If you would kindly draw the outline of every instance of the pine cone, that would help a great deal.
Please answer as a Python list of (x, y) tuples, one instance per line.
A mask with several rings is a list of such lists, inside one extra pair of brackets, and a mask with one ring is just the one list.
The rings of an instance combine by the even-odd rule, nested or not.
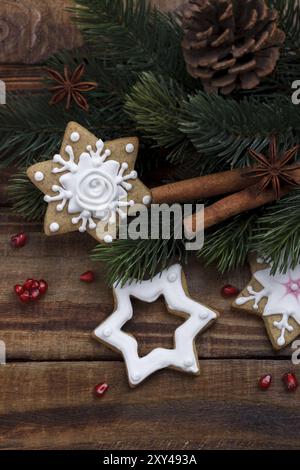
[(253, 89), (259, 84), (260, 80), (273, 72), (280, 54), (279, 49), (285, 39), (285, 33), (277, 27), (277, 21), (278, 15), (276, 10), (268, 8), (264, 0), (190, 0), (181, 8), (181, 14), (184, 37), (182, 44), (184, 56), (187, 66), (188, 73), (195, 78), (200, 78), (206, 91), (211, 93), (219, 91), (224, 94), (229, 94), (235, 89)]

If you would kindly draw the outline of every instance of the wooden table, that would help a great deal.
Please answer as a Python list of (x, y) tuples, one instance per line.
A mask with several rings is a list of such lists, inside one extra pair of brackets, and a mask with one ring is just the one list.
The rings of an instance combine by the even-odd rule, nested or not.
[[(160, 371), (134, 390), (129, 388), (124, 365), (120, 355), (112, 352), (91, 337), (91, 331), (113, 311), (112, 291), (105, 284), (103, 266), (90, 262), (88, 255), (95, 243), (91, 236), (75, 234), (54, 238), (44, 237), (40, 224), (26, 224), (11, 215), (6, 196), (7, 171), (2, 171), (0, 181), (0, 339), (6, 343), (8, 364), (0, 366), (0, 449), (228, 449), (300, 449), (300, 392), (289, 394), (285, 392), (281, 381), (282, 373), (295, 369), (291, 363), (291, 348), (277, 353), (273, 352), (261, 320), (253, 316), (230, 311), (230, 301), (221, 298), (220, 289), (224, 284), (231, 283), (242, 288), (251, 276), (247, 267), (221, 277), (213, 267), (205, 268), (194, 259), (186, 270), (190, 291), (194, 297), (218, 310), (221, 314), (218, 322), (204, 334), (199, 336), (196, 344), (201, 362), (202, 376), (194, 377), (170, 370)], [(135, 318), (126, 325), (126, 331), (133, 333), (139, 341), (141, 356), (157, 346), (171, 347), (174, 330), (182, 321), (168, 314), (161, 299), (151, 305), (135, 302)], [(13, 58), (7, 56), (11, 65), (4, 64), (0, 68), (0, 78), (5, 79), (10, 89), (39, 88), (39, 66), (12, 65)], [(13, 285), (31, 276), (49, 281), (49, 290), (46, 296), (36, 304), (21, 305), (12, 292)], [(10, 247), (9, 237), (22, 229), (30, 235), (29, 243), (19, 251)], [(261, 392), (257, 386), (258, 377), (266, 373), (273, 373), (274, 384), (268, 392)], [(97, 274), (97, 282), (89, 285), (79, 282), (79, 274), (92, 268)], [(108, 382), (110, 389), (102, 399), (94, 398), (93, 387), (103, 381)], [(65, 1), (57, 0), (53, 4), (53, 9)], [(29, 4), (40, 4), (37, 0), (25, 1)], [(74, 33), (73, 40), (78, 42), (78, 35)], [(5, 0), (6, 6), (13, 2)]]

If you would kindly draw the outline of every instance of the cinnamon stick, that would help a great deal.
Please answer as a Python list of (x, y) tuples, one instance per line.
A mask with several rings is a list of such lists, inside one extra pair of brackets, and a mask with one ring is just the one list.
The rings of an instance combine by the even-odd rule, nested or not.
[[(246, 176), (250, 169), (249, 168), (238, 169), (207, 175), (157, 187), (151, 190), (152, 198), (153, 203), (159, 204), (164, 203), (170, 204), (178, 202), (183, 203), (211, 197), (223, 194), (233, 193), (254, 185), (259, 182), (259, 177)], [(300, 183), (300, 166), (296, 164), (287, 167), (287, 170), (293, 170), (293, 177)], [(254, 166), (251, 170), (255, 170)]]
[(157, 187), (151, 190), (153, 203), (159, 204), (164, 203), (171, 204), (177, 202), (187, 202), (219, 195), (238, 191), (255, 183), (256, 178), (243, 176), (245, 169), (234, 169), (234, 170), (207, 175)]
[[(156, 187), (151, 190), (153, 204), (172, 204), (175, 202), (187, 202), (228, 193), (234, 193), (248, 187), (252, 186), (258, 182), (259, 178), (245, 175), (249, 172), (250, 168), (238, 168), (234, 170), (226, 171), (181, 181)], [(286, 168), (293, 171), (293, 177), (298, 180), (300, 185), (300, 166), (296, 164)], [(251, 168), (255, 171), (255, 166)]]
[[(230, 218), (243, 212), (254, 209), (276, 200), (276, 196), (274, 191), (270, 190), (258, 193), (258, 187), (256, 184), (241, 191), (226, 197), (204, 209), (204, 227), (201, 223), (202, 217), (200, 217), (200, 212), (196, 213), (188, 217), (184, 220), (185, 234), (191, 236), (202, 229), (206, 229)], [(291, 191), (291, 188), (286, 187), (281, 190), (281, 195), (283, 196), (287, 194)]]

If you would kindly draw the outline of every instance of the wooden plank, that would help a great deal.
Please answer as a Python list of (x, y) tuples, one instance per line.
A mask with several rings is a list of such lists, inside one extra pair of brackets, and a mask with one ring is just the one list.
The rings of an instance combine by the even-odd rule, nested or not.
[[(64, 48), (69, 49), (81, 46), (83, 42), (82, 36), (70, 19), (70, 14), (66, 9), (75, 3), (71, 0), (53, 0), (49, 3), (44, 0), (22, 0), (22, 2), (17, 2), (13, 0), (2, 0), (0, 3), (0, 14), (1, 20), (0, 41), (1, 45), (0, 54), (0, 64), (34, 64), (39, 63), (55, 52)], [(153, 0), (153, 4), (157, 5), (160, 9), (173, 9), (184, 2), (184, 0)], [(9, 87), (14, 85), (9, 83)]]
[(70, 20), (70, 14), (65, 10), (72, 5), (72, 0), (56, 0), (49, 2), (42, 0), (22, 0), (22, 2), (16, 2), (13, 0), (2, 0), (0, 4), (0, 13), (1, 21), (0, 40), (1, 44), (0, 55), (0, 63), (16, 63), (31, 64), (40, 62), (51, 54), (62, 48), (72, 48), (82, 45), (82, 39), (81, 35)]
[[(44, 59), (59, 49), (76, 47), (82, 44), (80, 35), (75, 28), (70, 25), (70, 19), (68, 14), (61, 15), (62, 9), (71, 4), (70, 0), (56, 0), (51, 3), (51, 9), (47, 6), (46, 2), (41, 3), (40, 0), (26, 0), (22, 7), (16, 5), (12, 8), (10, 0), (5, 0), (0, 6), (0, 12), (1, 18), (7, 30), (7, 37), (2, 38), (3, 49), (0, 53), (0, 77), (6, 84), (7, 91), (38, 91), (44, 89), (43, 77), (44, 75), (42, 66), (27, 65), (37, 63)], [(43, 45), (42, 51), (32, 52), (27, 41), (21, 36), (15, 40), (13, 47), (11, 41), (11, 35), (17, 34), (18, 27), (25, 35), (28, 28), (28, 37), (34, 33), (30, 30), (36, 8), (40, 16), (39, 20), (42, 24), (53, 21), (53, 17), (59, 9), (60, 13), (56, 25), (57, 33), (53, 39), (52, 34), (53, 28), (45, 25), (45, 31), (43, 36), (38, 41)], [(175, 8), (184, 2), (184, 0), (153, 0), (153, 2), (158, 8), (166, 10)], [(19, 17), (13, 17), (16, 8), (27, 11), (28, 16), (24, 15), (21, 20)], [(61, 30), (66, 39), (61, 38), (62, 44), (58, 43), (58, 38)], [(32, 18), (29, 14), (29, 7), (32, 3)], [(73, 32), (70, 36), (70, 30)]]
[[(165, 450), (180, 449), (300, 449), (300, 392), (287, 394), (281, 381), (281, 375), (291, 368), (290, 361), (259, 360), (202, 360), (202, 376), (193, 377), (171, 370), (160, 371), (134, 390), (128, 387), (124, 364), (118, 362), (26, 363), (17, 363), (0, 366), (0, 449), (161, 449)], [(256, 387), (258, 378), (266, 372), (272, 373), (274, 378), (272, 389), (264, 393)], [(109, 382), (110, 389), (102, 399), (93, 397), (93, 389), (96, 384), (103, 381)]]
[[(113, 311), (112, 290), (106, 286), (103, 266), (99, 263), (94, 263), (89, 260), (89, 252), (95, 245), (95, 241), (87, 235), (76, 233), (59, 237), (46, 237), (42, 232), (42, 226), (34, 223), (28, 224), (20, 222), (6, 213), (2, 213), (0, 228), (0, 248), (1, 272), (5, 274), (0, 277), (0, 338), (6, 342), (9, 359), (46, 360), (53, 359), (118, 358), (118, 354), (114, 353), (91, 337), (91, 331)], [(195, 259), (191, 259), (186, 271), (190, 291), (193, 297), (219, 311), (221, 315), (217, 323), (198, 338), (197, 345), (200, 357), (262, 357), (275, 355), (268, 339), (262, 321), (254, 316), (233, 312), (230, 307), (231, 301), (222, 298), (220, 291), (223, 284), (231, 283), (242, 289), (251, 276), (247, 266), (240, 270), (221, 276), (214, 267), (205, 268)], [(135, 301), (135, 318), (124, 328), (138, 338), (142, 355), (157, 346), (172, 347), (173, 330), (180, 324), (181, 320), (167, 313), (164, 302), (160, 299), (152, 304)], [(12, 292), (13, 286), (31, 276), (37, 278), (45, 278), (49, 284), (49, 291), (45, 297), (36, 304), (22, 305)], [(23, 228), (29, 235), (29, 243), (20, 250), (12, 249), (9, 243), (10, 236)], [(79, 282), (79, 274), (91, 268), (96, 272), (97, 281), (89, 285)], [(290, 356), (291, 351), (289, 347), (277, 354)]]

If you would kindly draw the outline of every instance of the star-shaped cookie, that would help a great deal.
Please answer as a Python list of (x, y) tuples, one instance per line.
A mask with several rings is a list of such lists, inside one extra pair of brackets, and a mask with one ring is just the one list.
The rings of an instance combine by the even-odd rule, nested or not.
[[(194, 342), (196, 335), (208, 327), (218, 316), (217, 312), (192, 299), (188, 293), (185, 277), (178, 263), (156, 275), (153, 279), (140, 282), (127, 283), (122, 287), (115, 284), (113, 290), (117, 309), (94, 331), (94, 335), (97, 339), (123, 354), (127, 369), (130, 386), (136, 386), (144, 380), (151, 374), (163, 368), (173, 368), (185, 372), (196, 375), (200, 372), (197, 353)], [(153, 302), (163, 294), (169, 312), (183, 317), (187, 320), (176, 330), (174, 336), (174, 349), (157, 348), (142, 358), (138, 356), (138, 343), (134, 337), (122, 331), (123, 325), (133, 317), (133, 310), (130, 298), (131, 296), (146, 302)]]
[(242, 291), (233, 304), (234, 308), (259, 315), (264, 321), (268, 334), (273, 346), (277, 350), (282, 349), (292, 342), (300, 333), (300, 264), (283, 274), (278, 272), (274, 275), (271, 275), (272, 264), (261, 257), (251, 253), (249, 260), (252, 274), (252, 278), (248, 286)]
[(28, 178), (45, 194), (45, 200), (48, 204), (44, 225), (46, 235), (62, 234), (75, 231), (88, 232), (98, 241), (110, 242), (116, 237), (118, 220), (126, 218), (128, 209), (138, 204), (148, 205), (151, 201), (151, 193), (140, 181), (134, 168), (138, 150), (138, 141), (137, 137), (125, 138), (104, 142), (76, 123), (70, 122), (66, 129), (60, 153), (55, 155), (51, 161), (45, 161), (31, 166), (27, 171)]

